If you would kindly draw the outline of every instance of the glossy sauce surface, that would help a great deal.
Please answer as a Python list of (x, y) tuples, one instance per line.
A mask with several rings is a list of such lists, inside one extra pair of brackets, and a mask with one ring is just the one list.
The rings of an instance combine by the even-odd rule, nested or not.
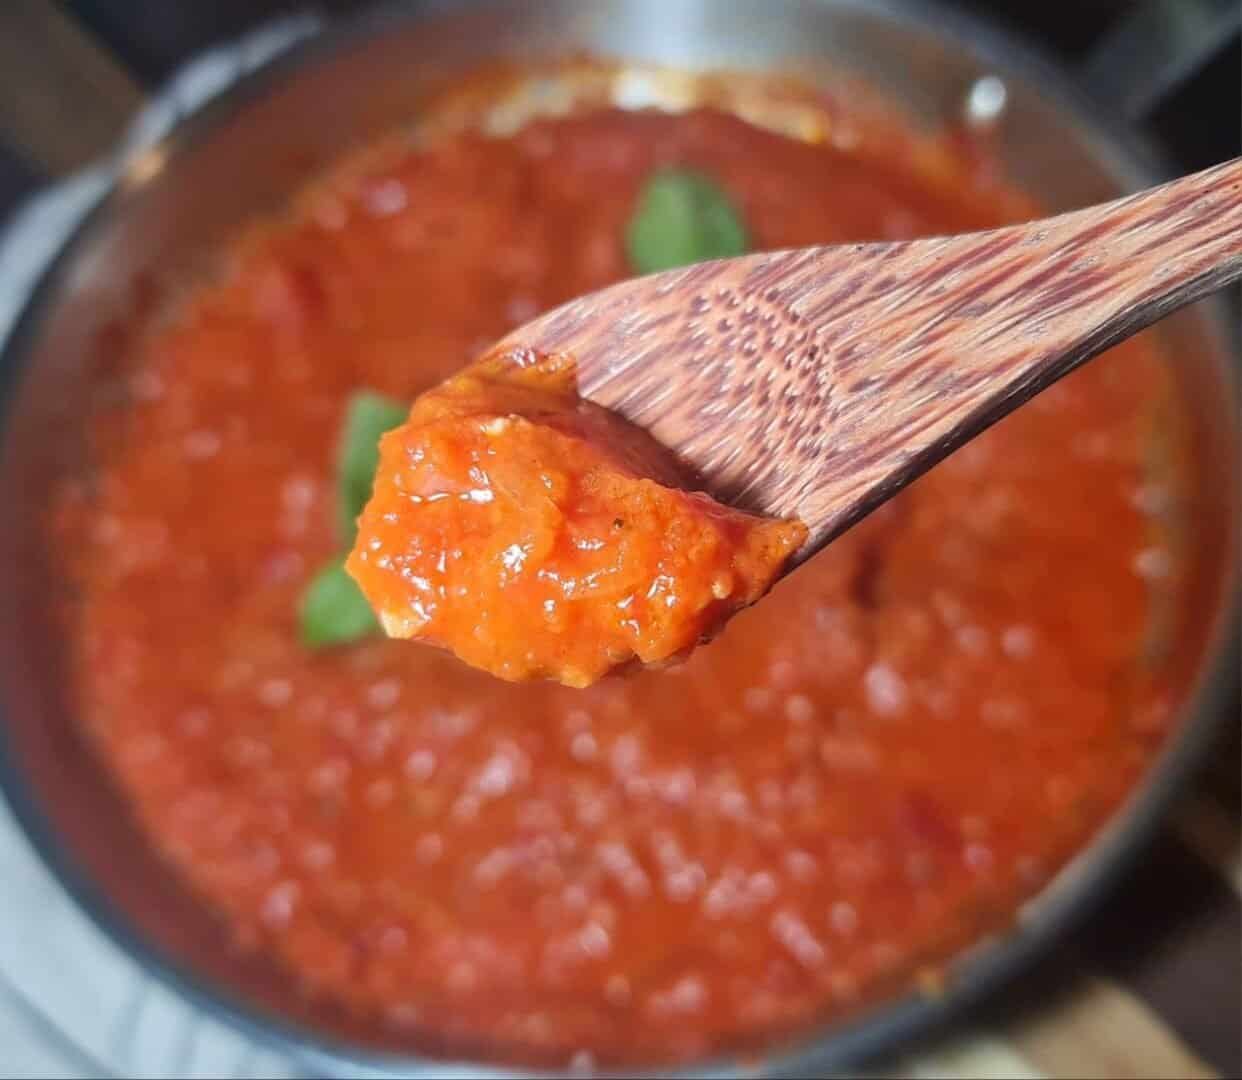
[(359, 519), (357, 537), (347, 566), (390, 636), (441, 645), (471, 665), (512, 682), (544, 677), (580, 688), (629, 663), (658, 664), (680, 658), (717, 631), (730, 615), (764, 594), (787, 559), (806, 539), (802, 524), (765, 519), (721, 505), (704, 492), (681, 489), (679, 464), (643, 431), (579, 397), (573, 357), (542, 355), (520, 349), (487, 356), (416, 399), (405, 424), (383, 436), (373, 495)]
[(1167, 391), (1155, 352), (1140, 338), (1068, 378), (944, 463), (791, 576), (680, 668), (603, 681), (588, 690), (503, 684), (438, 650), (378, 639), (335, 651), (308, 653), (296, 636), (297, 601), (311, 573), (335, 552), (331, 443), (349, 393), (365, 386), (408, 401), (538, 311), (627, 275), (621, 235), (638, 188), (654, 167), (677, 162), (714, 174), (744, 211), (756, 248), (906, 236), (994, 225), (1025, 206), (971, 153), (930, 168), (900, 140), (882, 154), (782, 138), (713, 111), (678, 114), (599, 112), (536, 122), (507, 140), (461, 134), (330, 178), (300, 199), (289, 217), (239, 235), (223, 275), (192, 294), (130, 357), (129, 403), (95, 417), (95, 482), (65, 489), (60, 540), (79, 588), (75, 676), (86, 728), (158, 847), (222, 918), (238, 946), (277, 955), (302, 988), (374, 1017), (412, 1047), (431, 1032), (472, 1053), (545, 1062), (666, 1060), (759, 1042), (920, 982), (957, 947), (1001, 925), (1114, 808), (1159, 747), (1168, 711), (1141, 664), (1152, 580), (1170, 572), (1145, 511), (1159, 497), (1145, 465), (1155, 406)]

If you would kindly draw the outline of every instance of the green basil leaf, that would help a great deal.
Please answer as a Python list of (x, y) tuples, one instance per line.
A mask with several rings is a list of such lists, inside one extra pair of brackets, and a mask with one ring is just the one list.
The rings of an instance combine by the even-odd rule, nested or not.
[(318, 648), (348, 643), (370, 635), (379, 630), (379, 625), (368, 602), (355, 582), (346, 572), (343, 558), (334, 560), (317, 573), (303, 593), (299, 613), (299, 626), (302, 642), (309, 647)]
[(408, 413), (408, 406), (372, 391), (361, 391), (354, 394), (349, 403), (339, 442), (337, 475), (338, 497), (338, 526), (343, 544), (351, 547), (355, 536), (357, 519), (371, 495), (373, 480), (379, 461), (378, 443), (383, 434), (404, 422)]
[(740, 214), (721, 187), (708, 177), (690, 170), (670, 169), (657, 172), (646, 182), (629, 223), (626, 238), (629, 261), (636, 272), (642, 274), (665, 270), (702, 261), (744, 254), (748, 249), (748, 236)]

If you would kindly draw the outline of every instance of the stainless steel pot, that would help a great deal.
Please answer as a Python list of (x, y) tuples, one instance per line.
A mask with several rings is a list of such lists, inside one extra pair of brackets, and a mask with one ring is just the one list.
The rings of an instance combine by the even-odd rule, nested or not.
[[(502, 1070), (421, 1062), (393, 1051), (381, 1033), (292, 994), (284, 976), (261, 960), (237, 958), (222, 946), (221, 930), (148, 850), (117, 795), (80, 741), (66, 697), (63, 644), (45, 603), (55, 590), (39, 524), (50, 482), (81, 455), (76, 419), (108, 328), (130, 309), (145, 280), (185, 274), (243, 219), (279, 205), (292, 189), (343, 148), (417, 116), (420, 96), (441, 77), (481, 60), (579, 51), (688, 68), (754, 68), (815, 77), (827, 71), (853, 73), (882, 88), (929, 122), (957, 112), (980, 77), (998, 75), (1007, 90), (997, 145), (1013, 176), (1054, 210), (1096, 201), (1155, 178), (1149, 159), (1102, 123), (1062, 76), (1009, 40), (921, 5), (835, 0), (517, 0), (508, 4), (400, 7), (313, 39), (240, 83), (136, 159), (64, 248), (28, 305), (4, 355), (5, 422), (0, 445), (0, 498), (7, 511), (0, 528), (0, 782), (33, 841), (69, 891), (118, 943), (179, 990), (212, 1011), (337, 1075), (513, 1075)], [(1196, 466), (1187, 492), (1189, 571), (1173, 629), (1173, 668), (1185, 702), (1180, 726), (1146, 781), (1088, 848), (1022, 912), (1014, 931), (958, 957), (944, 998), (909, 997), (771, 1051), (764, 1069), (780, 1076), (839, 1068), (891, 1046), (952, 1013), (1022, 967), (1095, 900), (1140, 846), (1173, 793), (1211, 741), (1235, 594), (1241, 487), (1235, 373), (1217, 312), (1203, 305), (1163, 324)], [(711, 1074), (755, 1073), (757, 1066), (720, 1060), (701, 1067)]]

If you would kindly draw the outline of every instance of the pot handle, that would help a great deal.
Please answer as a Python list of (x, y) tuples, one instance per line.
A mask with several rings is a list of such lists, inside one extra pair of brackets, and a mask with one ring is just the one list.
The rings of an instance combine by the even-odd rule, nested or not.
[(1202, 68), (1242, 28), (1242, 5), (1236, 0), (1148, 0), (1134, 5), (1095, 45), (1080, 69), (1080, 78), (1090, 93), (1105, 106), (1133, 124), (1141, 123), (1189, 77)]

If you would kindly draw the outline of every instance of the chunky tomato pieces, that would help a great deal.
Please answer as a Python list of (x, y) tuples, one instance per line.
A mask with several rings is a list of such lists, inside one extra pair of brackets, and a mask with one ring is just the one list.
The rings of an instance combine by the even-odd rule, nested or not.
[(722, 506), (705, 494), (668, 486), (678, 469), (645, 434), (577, 396), (573, 361), (563, 356), (540, 357), (520, 352), (488, 358), (416, 400), (406, 425), (384, 436), (373, 495), (359, 522), (358, 537), (347, 565), (391, 635), (447, 646), (466, 662), (513, 682), (544, 676), (580, 688), (633, 659), (651, 665), (682, 656), (715, 631), (729, 615), (759, 598), (807, 534), (801, 523), (768, 520)]

